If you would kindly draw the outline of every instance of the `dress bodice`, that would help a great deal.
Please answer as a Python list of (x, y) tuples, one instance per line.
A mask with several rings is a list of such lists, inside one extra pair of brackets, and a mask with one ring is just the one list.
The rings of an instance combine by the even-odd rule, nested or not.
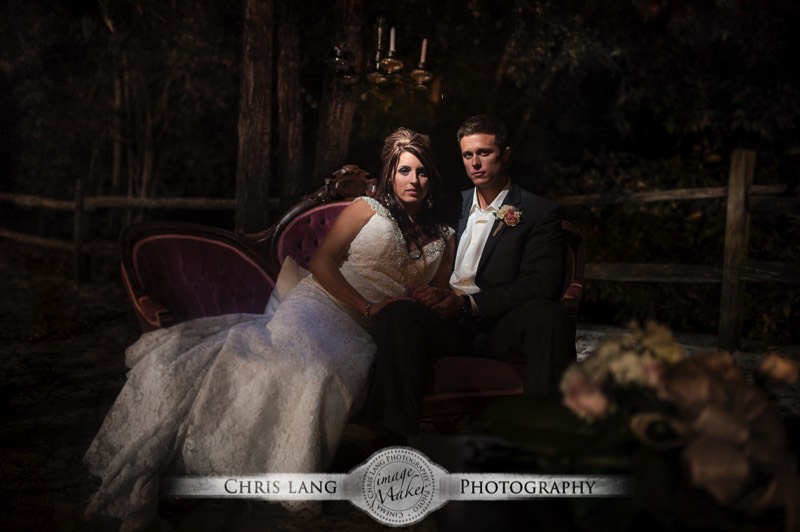
[[(387, 298), (405, 295), (408, 287), (427, 284), (432, 280), (441, 262), (446, 243), (441, 238), (430, 242), (423, 247), (421, 254), (409, 253), (399, 226), (385, 207), (373, 198), (363, 197), (357, 200), (366, 201), (375, 212), (351, 243), (349, 251), (341, 267), (342, 273), (349, 283), (370, 301), (380, 301)], [(453, 230), (448, 228), (446, 234), (448, 238), (453, 234)]]

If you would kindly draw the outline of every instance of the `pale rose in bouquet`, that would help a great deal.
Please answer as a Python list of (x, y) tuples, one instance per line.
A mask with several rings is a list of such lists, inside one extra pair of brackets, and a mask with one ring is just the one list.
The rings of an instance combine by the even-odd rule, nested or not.
[(613, 392), (613, 388), (632, 386), (655, 389), (666, 366), (682, 359), (685, 355), (680, 345), (675, 342), (669, 329), (651, 321), (642, 330), (637, 324), (633, 324), (631, 334), (608, 337), (601, 342), (596, 351), (581, 363), (572, 365), (565, 373), (561, 382), (561, 390), (563, 394), (563, 403), (581, 418), (591, 421), (603, 417), (617, 409), (618, 405)]
[[(630, 334), (606, 338), (591, 355), (565, 372), (561, 382), (562, 403), (580, 418), (591, 424), (603, 423), (608, 417), (627, 424), (631, 435), (641, 443), (656, 451), (678, 451), (685, 482), (691, 487), (704, 489), (719, 506), (753, 515), (765, 510), (783, 508), (787, 530), (800, 529), (800, 480), (796, 456), (789, 451), (786, 430), (777, 407), (760, 388), (748, 380), (728, 352), (719, 352), (686, 356), (667, 328), (650, 321), (643, 329), (634, 323)], [(796, 383), (799, 363), (771, 354), (761, 363), (760, 371), (767, 380)]]

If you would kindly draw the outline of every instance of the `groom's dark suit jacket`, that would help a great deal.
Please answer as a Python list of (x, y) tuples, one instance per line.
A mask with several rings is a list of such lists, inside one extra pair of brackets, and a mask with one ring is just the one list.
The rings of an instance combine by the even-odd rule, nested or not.
[[(493, 235), (500, 220), (495, 220), (480, 259), (476, 277), (476, 284), (482, 291), (472, 295), (483, 319), (496, 320), (528, 301), (539, 298), (555, 300), (560, 294), (563, 272), (563, 236), (561, 227), (562, 211), (558, 205), (523, 189), (512, 183), (503, 204), (512, 205), (522, 212), (519, 223), (513, 227), (503, 226), (495, 237)], [(462, 193), (462, 207), (456, 236), (460, 239), (465, 229), (473, 199), (474, 189), (468, 189)]]

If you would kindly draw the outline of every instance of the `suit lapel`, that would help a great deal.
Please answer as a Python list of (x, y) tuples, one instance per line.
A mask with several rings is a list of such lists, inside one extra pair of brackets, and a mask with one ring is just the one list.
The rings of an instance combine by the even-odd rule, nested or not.
[[(492, 253), (495, 247), (508, 228), (506, 225), (502, 227), (495, 237), (493, 236), (500, 222), (499, 220), (495, 220), (481, 255), (477, 271), (478, 275), (481, 272)], [(519, 206), (521, 199), (521, 193), (518, 186), (512, 183), (502, 205), (510, 205)]]

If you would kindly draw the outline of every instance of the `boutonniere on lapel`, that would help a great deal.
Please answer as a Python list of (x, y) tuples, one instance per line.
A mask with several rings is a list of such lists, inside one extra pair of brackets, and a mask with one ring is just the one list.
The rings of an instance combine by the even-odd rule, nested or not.
[(499, 221), (499, 223), (491, 236), (496, 236), (504, 226), (512, 227), (516, 226), (519, 222), (523, 213), (524, 212), (511, 205), (502, 205), (494, 214)]

